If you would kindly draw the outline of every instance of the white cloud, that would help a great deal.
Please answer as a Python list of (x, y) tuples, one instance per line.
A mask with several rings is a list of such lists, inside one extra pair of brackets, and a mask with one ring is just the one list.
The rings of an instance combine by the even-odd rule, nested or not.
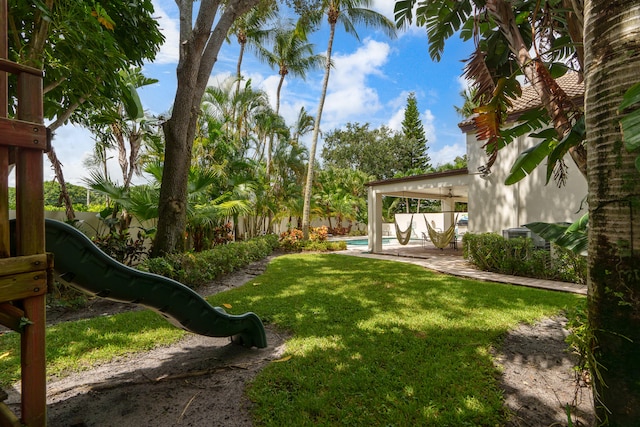
[(402, 90), (395, 98), (388, 102), (388, 106), (393, 109), (403, 109), (403, 111), (406, 106), (408, 97), (410, 91), (406, 90)]
[(335, 54), (332, 58), (335, 65), (332, 70), (331, 87), (344, 87), (352, 85), (354, 80), (361, 84), (368, 75), (382, 75), (380, 68), (386, 63), (390, 52), (390, 46), (386, 43), (377, 41), (370, 39), (366, 39), (361, 47), (351, 54), (345, 55)]
[(175, 9), (175, 3), (158, 0), (154, 0), (152, 1), (154, 8), (154, 17), (156, 17), (159, 23), (160, 29), (165, 38), (165, 42), (161, 47), (154, 62), (157, 64), (162, 64), (177, 63), (179, 59), (179, 23), (178, 19), (172, 19), (165, 10), (170, 9)]
[(460, 91), (464, 91), (469, 90), (473, 83), (474, 82), (472, 82), (461, 75), (457, 77), (457, 81), (458, 81), (460, 87)]
[(334, 67), (330, 76), (329, 91), (325, 101), (323, 121), (323, 128), (331, 129), (363, 114), (371, 115), (381, 108), (377, 91), (367, 85), (367, 78), (372, 75), (383, 76), (381, 69), (388, 59), (390, 48), (388, 44), (367, 39), (361, 47), (352, 54), (343, 55), (337, 54), (333, 56)]
[(402, 121), (404, 120), (405, 108), (400, 109), (396, 111), (396, 112), (389, 120), (387, 124), (387, 128), (388, 127), (392, 130), (397, 131), (401, 131), (402, 129)]
[(264, 75), (262, 73), (254, 71), (250, 71), (252, 72), (244, 72), (243, 75), (244, 80), (242, 81), (246, 81), (251, 80), (251, 87), (254, 89), (264, 89), (263, 86), (265, 79)]
[(210, 76), (208, 80), (207, 86), (220, 87), (230, 78), (231, 78), (231, 72), (227, 71), (217, 73)]
[(433, 143), (437, 141), (435, 124), (435, 117), (431, 111), (426, 109), (422, 115), (421, 120), (423, 124), (425, 135), (428, 142)]
[(380, 13), (388, 18), (393, 21), (394, 19), (394, 12), (395, 2), (387, 0), (373, 0), (371, 8), (372, 9)]
[[(466, 154), (466, 142), (457, 142), (455, 144), (442, 146), (437, 150), (433, 151), (433, 147), (429, 148), (428, 154), (431, 159), (431, 164), (435, 166), (451, 162), (458, 156), (462, 156)], [(464, 140), (464, 135), (460, 137)]]
[[(94, 147), (94, 140), (90, 131), (80, 126), (70, 125), (65, 125), (55, 131), (52, 143), (58, 158), (62, 164), (65, 181), (78, 185), (84, 185), (83, 180), (89, 176), (86, 169), (83, 164), (84, 159), (92, 154)], [(50, 163), (47, 158), (44, 165), (44, 180), (52, 180), (54, 177), (54, 172), (51, 167)]]

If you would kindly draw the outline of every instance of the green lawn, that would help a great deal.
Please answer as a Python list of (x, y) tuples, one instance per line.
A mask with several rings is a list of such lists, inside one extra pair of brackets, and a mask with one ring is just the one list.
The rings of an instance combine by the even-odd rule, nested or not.
[(326, 255), (293, 255), (275, 259), (264, 274), (246, 286), (211, 298), (214, 304), (230, 303), (237, 314), (250, 309), (261, 315), (267, 323), (274, 324), (294, 334), (287, 346), (288, 361), (269, 365), (249, 390), (250, 397), (256, 402), (255, 417), (258, 425), (287, 426), (322, 425), (397, 426), (435, 425), (442, 426), (500, 426), (505, 419), (501, 396), (489, 349), (500, 342), (501, 337), (520, 322), (530, 322), (577, 304), (581, 296), (464, 279), (432, 273), (414, 265), (330, 254)]
[[(501, 425), (505, 419), (499, 387), (489, 351), (507, 331), (521, 322), (531, 322), (579, 303), (581, 296), (468, 280), (432, 273), (413, 265), (332, 254), (324, 255), (293, 255), (275, 258), (265, 273), (243, 287), (210, 297), (214, 305), (232, 304), (231, 313), (256, 312), (264, 321), (293, 334), (287, 345), (287, 360), (269, 365), (258, 377), (248, 391), (255, 403), (256, 425), (291, 426), (315, 425), (404, 426), (423, 425), (456, 426), (471, 425), (486, 426)], [(61, 324), (47, 330), (48, 374), (62, 374), (67, 370), (85, 369), (93, 363), (131, 352), (141, 351), (179, 339), (184, 334), (151, 312), (132, 312), (110, 317)], [(20, 378), (16, 333), (0, 336), (0, 387)]]

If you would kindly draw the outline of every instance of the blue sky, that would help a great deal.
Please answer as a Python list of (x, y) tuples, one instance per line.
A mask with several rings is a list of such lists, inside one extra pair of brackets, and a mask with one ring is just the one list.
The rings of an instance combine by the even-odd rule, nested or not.
[[(415, 92), (428, 142), (428, 152), (434, 165), (445, 163), (465, 153), (465, 139), (457, 124), (461, 119), (454, 110), (454, 105), (462, 106), (462, 99), (459, 95), (465, 84), (461, 77), (463, 61), (473, 50), (471, 43), (462, 43), (456, 35), (450, 39), (440, 62), (433, 62), (429, 56), (425, 29), (411, 28), (399, 33), (397, 39), (391, 40), (383, 34), (363, 28), (357, 28), (360, 41), (338, 28), (332, 56), (335, 66), (332, 70), (321, 125), (323, 133), (345, 126), (348, 122), (369, 123), (372, 129), (384, 125), (400, 131), (408, 93)], [(166, 41), (154, 63), (146, 64), (143, 70), (144, 74), (159, 80), (157, 84), (143, 88), (140, 93), (144, 108), (151, 114), (167, 113), (172, 104), (176, 88), (175, 70), (177, 65), (178, 39), (177, 7), (174, 0), (153, 0)], [(81, 163), (93, 150), (93, 139), (90, 133), (79, 127), (68, 125), (57, 130), (53, 144), (64, 167), (65, 180), (81, 186), (88, 173)], [(311, 114), (316, 115), (322, 82), (323, 71), (308, 73), (306, 80), (297, 79), (287, 76), (282, 92), (280, 112), (289, 124), (293, 123), (302, 105)], [(252, 80), (253, 87), (265, 90), (274, 104), (276, 89), (279, 78), (277, 72), (257, 60), (250, 52), (243, 59), (243, 74)], [(239, 46), (234, 42), (223, 45), (210, 79), (212, 85), (235, 73)], [(318, 53), (325, 53), (327, 45), (327, 25), (309, 37)], [(394, 0), (376, 0), (374, 9), (393, 19)], [(114, 158), (110, 167), (114, 181), (120, 175)], [(45, 165), (45, 179), (52, 179), (53, 173), (47, 161)], [(322, 139), (316, 156), (320, 157)]]

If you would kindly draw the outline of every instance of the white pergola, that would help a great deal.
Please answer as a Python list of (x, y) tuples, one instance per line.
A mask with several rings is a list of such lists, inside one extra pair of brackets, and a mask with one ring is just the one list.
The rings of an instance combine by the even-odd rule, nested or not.
[(444, 216), (444, 227), (448, 228), (454, 221), (454, 214), (455, 202), (468, 202), (469, 183), (471, 179), (466, 168), (442, 172), (370, 182), (366, 184), (368, 188), (368, 250), (372, 253), (378, 253), (382, 251), (382, 200), (383, 196), (401, 197), (406, 198), (441, 200)]

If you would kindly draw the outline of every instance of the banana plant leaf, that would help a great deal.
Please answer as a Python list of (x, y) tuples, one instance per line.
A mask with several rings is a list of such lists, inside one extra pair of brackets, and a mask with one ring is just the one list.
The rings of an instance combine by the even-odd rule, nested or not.
[(562, 224), (554, 223), (535, 222), (523, 225), (543, 238), (556, 244), (561, 247), (568, 249), (577, 254), (583, 255), (587, 255), (588, 239), (588, 213), (573, 223), (566, 223)]
[(555, 143), (554, 138), (556, 134), (554, 129), (548, 129), (547, 132), (541, 132), (535, 135), (535, 137), (546, 138), (538, 144), (520, 153), (510, 171), (510, 172), (505, 181), (505, 185), (511, 185), (517, 183), (532, 172), (552, 151)]

